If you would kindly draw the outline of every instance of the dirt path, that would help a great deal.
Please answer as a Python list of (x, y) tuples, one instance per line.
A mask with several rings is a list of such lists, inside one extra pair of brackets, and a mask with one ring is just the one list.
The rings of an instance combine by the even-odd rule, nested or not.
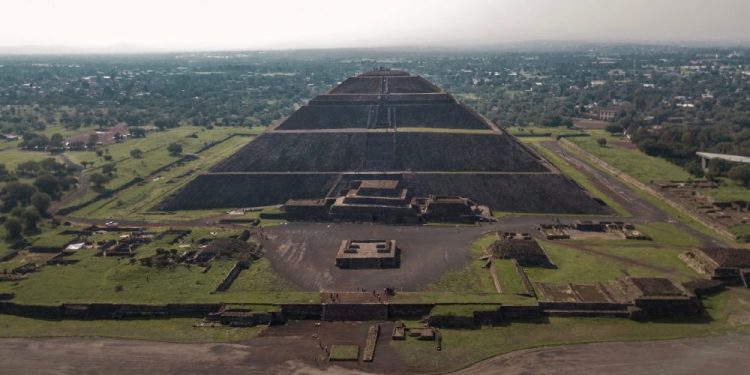
[(60, 155), (66, 166), (75, 168), (76, 170), (75, 176), (78, 181), (78, 186), (75, 191), (62, 197), (59, 201), (55, 201), (50, 205), (49, 212), (54, 213), (69, 203), (79, 198), (87, 193), (89, 189), (89, 177), (83, 173), (83, 167), (70, 160), (64, 153)]
[[(0, 373), (7, 374), (199, 374), (359, 374), (372, 373), (403, 374), (409, 371), (395, 350), (389, 345), (390, 337), (382, 334), (378, 342), (373, 363), (343, 362), (335, 365), (328, 362), (325, 347), (337, 344), (357, 344), (364, 348), (368, 328), (374, 322), (324, 322), (318, 327), (311, 321), (296, 321), (263, 331), (258, 337), (239, 343), (218, 343), (188, 344), (96, 338), (48, 338), (32, 339), (20, 338), (0, 339)], [(392, 323), (386, 322), (383, 329), (389, 332), (392, 328)]]
[[(284, 331), (233, 344), (183, 344), (94, 338), (0, 339), (0, 367), (3, 373), (15, 374), (196, 374), (200, 373), (229, 374), (395, 374), (412, 373), (416, 370), (404, 366), (387, 343), (379, 344), (376, 353), (376, 362), (372, 364), (352, 363), (333, 366), (317, 357), (322, 351), (304, 327), (290, 327)], [(750, 347), (750, 333), (734, 333), (723, 336), (662, 341), (598, 343), (523, 350), (502, 355), (480, 362), (456, 373), (460, 375), (491, 374), (587, 374), (630, 375), (658, 373), (663, 374), (745, 374), (750, 364), (747, 348)], [(338, 333), (324, 339), (333, 342), (342, 342), (350, 339)], [(354, 330), (359, 338), (365, 331)]]
[(510, 374), (606, 374), (610, 375), (667, 374), (746, 374), (750, 365), (750, 358), (747, 354), (750, 346), (750, 334), (734, 334), (716, 337), (664, 341), (599, 343), (524, 350), (498, 356), (476, 364), (455, 374), (462, 375), (491, 374), (495, 373)]

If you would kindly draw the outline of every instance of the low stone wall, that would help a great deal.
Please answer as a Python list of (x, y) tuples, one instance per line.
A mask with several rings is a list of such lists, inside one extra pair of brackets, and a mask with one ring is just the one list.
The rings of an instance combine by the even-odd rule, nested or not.
[(300, 320), (321, 320), (323, 313), (323, 305), (319, 304), (286, 304), (281, 306), (281, 310), (284, 315), (289, 319)]
[(218, 311), (222, 304), (179, 304), (157, 305), (111, 304), (67, 304), (52, 306), (18, 304), (11, 302), (0, 302), (0, 314), (14, 315), (33, 318), (54, 320), (65, 319), (105, 320), (112, 319), (145, 319), (175, 317), (188, 317), (201, 318), (212, 312)]
[(640, 311), (631, 315), (631, 318), (639, 320), (657, 318), (664, 318), (694, 316), (700, 314), (701, 310), (701, 302), (696, 298), (642, 297), (635, 300), (635, 305)]
[(495, 325), (504, 324), (505, 320), (499, 308), (497, 311), (474, 311), (474, 319), (478, 324), (483, 325)]
[(464, 329), (477, 329), (481, 327), (481, 324), (478, 323), (474, 317), (462, 316), (430, 316), (428, 320), (430, 326), (441, 328)]
[(0, 302), (0, 314), (12, 315), (32, 318), (50, 320), (59, 320), (63, 318), (63, 314), (61, 306), (28, 305), (17, 304), (10, 302)]
[(229, 288), (239, 275), (243, 269), (248, 268), (246, 263), (240, 262), (236, 262), (234, 266), (230, 270), (218, 287), (216, 289), (217, 292), (223, 292), (229, 289)]
[(518, 262), (514, 257), (512, 262), (521, 281), (523, 285), (525, 290), (525, 294), (532, 297), (537, 297), (533, 287), (524, 270), (522, 266)]
[(435, 305), (433, 304), (388, 304), (388, 315), (390, 319), (420, 319), (428, 315)]
[[(47, 306), (41, 305), (26, 305), (0, 300), (0, 314), (12, 315), (32, 318), (53, 320), (70, 319), (95, 320), (126, 319), (187, 318), (204, 318), (210, 313), (218, 312), (223, 304), (174, 304), (160, 305), (114, 304), (99, 303), (91, 304), (67, 304)], [(287, 319), (298, 320), (359, 321), (370, 320), (419, 319), (429, 315), (435, 304), (285, 304), (280, 306), (281, 310), (269, 318), (273, 322), (282, 321)], [(476, 324), (497, 324), (510, 319), (531, 319), (539, 317), (541, 309), (537, 306), (503, 306), (496, 311), (482, 311), (474, 314), (472, 326)], [(464, 324), (458, 321), (458, 325)]]
[(323, 304), (322, 309), (322, 320), (331, 321), (357, 321), (380, 320), (388, 320), (388, 306), (385, 304), (376, 304)]
[(540, 307), (535, 305), (531, 306), (513, 306), (503, 305), (500, 307), (500, 311), (504, 319), (533, 319), (537, 318), (541, 316), (541, 311)]
[(553, 302), (548, 301), (544, 302), (539, 302), (539, 308), (543, 310), (586, 310), (601, 311), (622, 310), (626, 310), (628, 305), (626, 304), (603, 302)]

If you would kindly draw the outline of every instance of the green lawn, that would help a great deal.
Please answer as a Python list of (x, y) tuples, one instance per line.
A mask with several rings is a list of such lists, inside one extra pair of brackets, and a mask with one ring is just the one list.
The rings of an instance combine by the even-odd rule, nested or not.
[[(253, 263), (249, 269), (243, 271), (228, 291), (217, 293), (213, 292), (234, 264), (233, 260), (214, 260), (206, 273), (202, 267), (181, 265), (163, 269), (142, 266), (138, 259), (154, 255), (157, 248), (172, 249), (182, 244), (189, 245), (197, 251), (200, 238), (223, 237), (238, 233), (238, 229), (196, 228), (179, 244), (171, 245), (169, 236), (137, 248), (133, 264), (129, 258), (97, 257), (94, 249), (81, 250), (71, 257), (80, 263), (64, 266), (46, 266), (26, 280), (13, 284), (8, 290), (17, 293), (14, 302), (30, 304), (53, 305), (63, 303), (82, 303), (99, 302), (156, 304), (202, 302), (266, 302), (271, 304), (285, 302), (319, 302), (319, 294), (301, 292), (291, 283), (279, 277), (272, 269), (268, 260), (263, 258)], [(92, 241), (101, 241), (112, 234), (92, 236)], [(18, 265), (12, 261), (0, 264), (0, 269)], [(179, 247), (179, 251), (187, 251), (189, 247)], [(149, 228), (156, 232), (158, 228)]]
[(512, 260), (500, 259), (496, 259), (494, 262), (494, 269), (504, 294), (518, 294), (523, 293), (526, 291), (515, 267), (513, 264)]
[[(679, 282), (699, 277), (694, 271), (685, 265), (677, 256), (685, 249), (669, 247), (655, 247), (648, 244), (624, 241), (601, 241), (597, 243), (578, 241), (571, 241), (565, 242), (569, 247), (558, 242), (544, 242), (543, 246), (553, 263), (557, 264), (558, 269), (532, 268), (526, 268), (525, 270), (531, 282), (568, 283), (589, 283), (610, 281), (627, 276), (646, 277), (669, 277)], [(571, 247), (575, 245), (585, 245), (587, 250)]]
[(329, 360), (334, 361), (357, 361), (359, 358), (359, 345), (332, 345), (330, 349)]
[(170, 319), (138, 320), (104, 320), (88, 321), (70, 320), (54, 321), (25, 318), (8, 315), (0, 315), (0, 337), (102, 337), (124, 339), (133, 339), (184, 343), (219, 342), (234, 342), (253, 338), (266, 327), (233, 328), (221, 327), (200, 328), (192, 326), (200, 319), (186, 319), (182, 318)]
[(636, 229), (646, 234), (652, 238), (653, 242), (658, 243), (684, 247), (699, 246), (700, 242), (692, 236), (679, 228), (674, 224), (662, 222), (650, 222), (652, 223), (639, 224)]
[[(652, 157), (645, 154), (636, 149), (628, 149), (615, 144), (614, 142), (620, 142), (628, 140), (610, 136), (605, 131), (591, 131), (592, 137), (569, 138), (569, 140), (600, 158), (611, 165), (639, 180), (646, 183), (653, 181), (680, 180), (682, 181), (691, 179), (690, 175), (677, 165), (673, 164), (662, 158)], [(597, 143), (597, 138), (605, 138), (609, 141), (606, 147), (600, 147)]]
[(448, 272), (442, 276), (440, 280), (427, 286), (425, 291), (432, 292), (480, 293), (497, 294), (494, 284), (488, 269), (483, 267), (485, 262), (478, 259), (484, 254), (484, 249), (496, 239), (494, 234), (484, 236), (472, 244), (471, 249), (471, 258), (470, 263), (460, 270)]
[[(110, 198), (96, 202), (74, 213), (74, 216), (103, 219), (112, 217), (124, 219), (152, 221), (167, 220), (174, 220), (176, 215), (166, 215), (149, 213), (152, 207), (158, 203), (168, 195), (176, 191), (201, 173), (206, 171), (213, 165), (231, 155), (253, 139), (248, 137), (234, 137), (202, 153), (200, 158), (173, 168), (160, 174), (159, 178), (147, 181), (142, 184), (131, 187)], [(202, 212), (199, 217), (224, 214), (224, 210), (210, 210)]]
[(703, 193), (713, 198), (717, 201), (750, 201), (750, 189), (747, 188), (731, 180), (724, 178), (720, 178), (720, 187), (717, 189), (704, 189)]
[(4, 163), (9, 171), (14, 171), (20, 163), (27, 161), (34, 161), (38, 162), (49, 158), (53, 158), (60, 162), (62, 160), (57, 156), (51, 155), (47, 152), (25, 151), (20, 149), (14, 144), (15, 147), (10, 147), (0, 151), (0, 163)]
[[(551, 138), (563, 135), (575, 135), (588, 134), (582, 130), (574, 129), (570, 129), (563, 127), (545, 127), (525, 126), (523, 127), (512, 127), (502, 128), (511, 135), (520, 135), (524, 136), (538, 134), (536, 135), (547, 134), (551, 134)], [(540, 137), (546, 140), (550, 140), (550, 137)]]

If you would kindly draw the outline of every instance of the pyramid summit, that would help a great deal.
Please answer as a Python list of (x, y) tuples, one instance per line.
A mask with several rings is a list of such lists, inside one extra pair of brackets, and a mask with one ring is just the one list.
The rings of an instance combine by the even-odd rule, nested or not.
[[(172, 210), (271, 206), (287, 203), (288, 212), (302, 212), (317, 217), (382, 217), (383, 207), (390, 212), (418, 212), (425, 209), (424, 199), (436, 206), (440, 204), (457, 204), (450, 197), (465, 199), (465, 205), (500, 211), (583, 214), (601, 214), (609, 211), (533, 150), (527, 147), (445, 91), (422, 77), (399, 71), (380, 68), (345, 80), (327, 93), (319, 95), (233, 155), (222, 161), (161, 203), (158, 208)], [(361, 186), (386, 186), (391, 190), (366, 188)]]

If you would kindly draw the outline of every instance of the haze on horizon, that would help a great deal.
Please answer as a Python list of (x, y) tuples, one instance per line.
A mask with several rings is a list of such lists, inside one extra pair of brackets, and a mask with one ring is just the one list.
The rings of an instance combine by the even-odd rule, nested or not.
[(126, 2), (107, 2), (99, 0), (6, 0), (0, 15), (0, 47), (36, 46), (60, 46), (89, 49), (111, 46), (125, 49), (134, 47), (151, 50), (289, 49), (314, 48), (426, 46), (431, 47), (475, 46), (534, 41), (686, 42), (748, 42), (750, 38), (750, 3), (746, 0), (715, 0), (710, 2), (694, 0), (402, 0), (363, 1), (359, 0), (276, 0), (272, 1), (246, 0), (133, 0)]

